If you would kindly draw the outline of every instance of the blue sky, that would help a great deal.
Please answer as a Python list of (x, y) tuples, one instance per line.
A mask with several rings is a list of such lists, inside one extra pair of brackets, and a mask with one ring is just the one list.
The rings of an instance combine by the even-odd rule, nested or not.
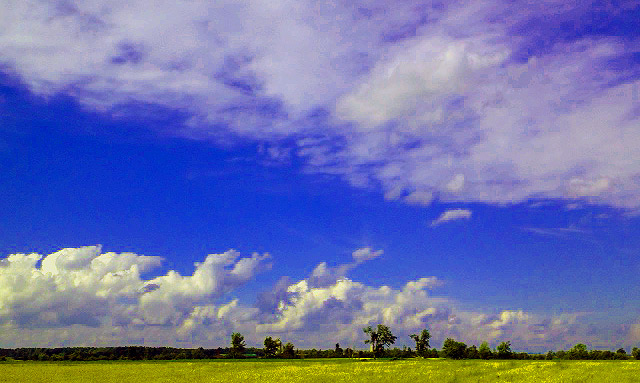
[(640, 245), (640, 6), (633, 1), (529, 4), (525, 2), (377, 2), (236, 1), (136, 2), (0, 1), (0, 319), (2, 347), (130, 344), (219, 347), (228, 344), (230, 332), (241, 331), (251, 345), (260, 345), (265, 336), (276, 336), (302, 347), (364, 346), (361, 327), (385, 322), (400, 336), (399, 345), (411, 345), (408, 335), (429, 327), (436, 347), (448, 336), (473, 344), (511, 340), (515, 349), (533, 351), (566, 348), (580, 341), (596, 349), (640, 345), (639, 251)]

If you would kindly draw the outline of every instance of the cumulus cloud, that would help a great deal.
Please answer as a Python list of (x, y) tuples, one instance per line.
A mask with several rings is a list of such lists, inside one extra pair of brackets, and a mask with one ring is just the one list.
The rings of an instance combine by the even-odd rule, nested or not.
[[(238, 298), (222, 299), (225, 295), (269, 268), (268, 255), (255, 255), (243, 258), (235, 251), (208, 255), (203, 262), (197, 263), (192, 276), (183, 276), (174, 271), (149, 279), (142, 278), (141, 272), (149, 273), (160, 266), (161, 258), (130, 253), (103, 253), (100, 246), (69, 248), (44, 256), (37, 254), (14, 254), (0, 260), (0, 341), (6, 347), (28, 346), (141, 344), (162, 346), (215, 347), (228, 344), (229, 333), (240, 331), (250, 344), (260, 345), (265, 336), (278, 336), (301, 347), (330, 347), (337, 341), (346, 346), (363, 348), (363, 327), (382, 323), (391, 326), (401, 343), (410, 343), (408, 335), (426, 327), (433, 334), (433, 345), (449, 336), (475, 345), (485, 340), (495, 344), (502, 340), (511, 340), (515, 347), (539, 350), (569, 346), (579, 341), (602, 345), (613, 340), (600, 338), (589, 329), (581, 318), (589, 314), (573, 313), (551, 316), (507, 308), (496, 312), (463, 308), (454, 300), (436, 293), (443, 282), (436, 277), (424, 277), (404, 282), (397, 287), (370, 285), (350, 279), (347, 272), (365, 261), (374, 259), (382, 253), (368, 248), (353, 251), (354, 262), (331, 267), (321, 262), (306, 279), (295, 281), (283, 278), (269, 291), (260, 294), (255, 305), (240, 302)], [(621, 334), (621, 342), (628, 333), (637, 335), (636, 326)]]
[[(14, 323), (20, 326), (64, 326), (74, 324), (98, 326), (104, 316), (111, 315), (109, 306), (116, 304), (118, 299), (124, 299), (134, 297), (142, 286), (140, 272), (159, 266), (160, 261), (159, 257), (148, 257), (127, 253), (117, 255), (113, 253), (100, 254), (101, 250), (100, 246), (91, 246), (77, 249), (64, 249), (43, 258), (37, 254), (14, 254), (3, 260), (0, 268), (0, 320)], [(41, 260), (40, 267), (36, 264)]]
[(411, 330), (441, 321), (446, 322), (452, 314), (449, 303), (446, 299), (430, 297), (426, 291), (442, 284), (436, 277), (429, 277), (407, 282), (400, 290), (386, 286), (374, 287), (343, 277), (328, 285), (313, 287), (313, 276), (291, 284), (286, 288), (290, 295), (286, 301), (280, 301), (275, 318), (269, 323), (263, 323), (258, 326), (258, 331), (266, 333), (284, 333), (309, 344), (321, 340), (325, 333), (333, 333), (337, 339), (342, 339), (355, 345), (361, 337), (362, 327), (371, 324), (384, 323), (399, 331)]
[(362, 263), (380, 257), (383, 253), (382, 249), (375, 251), (368, 247), (364, 248), (358, 249), (352, 253), (353, 262), (344, 263), (333, 267), (329, 266), (326, 262), (322, 262), (315, 267), (311, 274), (309, 281), (314, 287), (332, 284), (336, 281), (346, 277), (349, 271), (353, 269)]
[[(394, 3), (373, 0), (362, 3), (278, 0), (155, 2), (136, 0), (126, 2), (33, 0), (15, 3), (0, 14), (0, 60), (3, 72), (15, 75), (35, 93), (47, 96), (60, 93), (71, 96), (84, 105), (119, 116), (153, 106), (180, 110), (187, 120), (172, 133), (196, 139), (231, 140), (238, 136), (276, 144), (268, 154), (279, 161), (294, 155), (305, 159), (306, 171), (338, 175), (357, 187), (379, 186), (386, 197), (426, 206), (434, 200), (506, 204), (549, 198), (633, 208), (640, 206), (638, 109), (640, 82), (637, 61), (637, 36), (621, 37), (589, 34), (592, 6), (551, 1), (542, 3), (465, 1), (445, 6), (422, 1)], [(605, 14), (614, 22), (639, 5), (629, 2)], [(561, 35), (568, 21), (583, 32), (579, 37)]]
[(470, 219), (472, 215), (472, 211), (467, 209), (452, 209), (444, 212), (436, 219), (431, 222), (431, 226), (434, 227), (442, 224), (448, 222), (456, 220), (466, 220)]
[(242, 258), (238, 260), (239, 253), (231, 250), (221, 254), (210, 254), (203, 263), (196, 263), (196, 268), (192, 276), (182, 276), (175, 271), (171, 271), (165, 275), (148, 281), (146, 286), (153, 285), (154, 289), (145, 293), (139, 298), (139, 309), (144, 323), (153, 324), (178, 324), (182, 322), (185, 316), (189, 314), (195, 305), (212, 301), (250, 280), (259, 272), (270, 266), (264, 262), (270, 256), (254, 254), (251, 258)]
[(433, 345), (437, 347), (436, 343), (450, 337), (477, 345), (484, 341), (496, 344), (503, 340), (511, 340), (515, 345), (540, 350), (556, 347), (562, 341), (562, 348), (586, 337), (585, 326), (579, 326), (578, 315), (545, 316), (518, 310), (503, 310), (493, 314), (460, 308), (456, 301), (433, 293), (443, 284), (437, 277), (426, 277), (407, 282), (397, 289), (387, 286), (370, 286), (344, 277), (331, 284), (313, 287), (313, 275), (305, 279), (289, 284), (286, 289), (288, 295), (279, 302), (275, 315), (257, 325), (257, 332), (261, 334), (279, 334), (306, 347), (316, 347), (320, 344), (327, 344), (326, 334), (331, 333), (333, 338), (343, 344), (358, 348), (363, 346), (362, 328), (380, 323), (388, 324), (400, 340), (427, 327), (433, 336)]
[(197, 264), (193, 276), (183, 276), (172, 270), (165, 275), (148, 280), (141, 278), (141, 273), (160, 267), (161, 258), (130, 253), (101, 253), (101, 246), (90, 246), (80, 248), (67, 248), (43, 257), (37, 254), (13, 254), (0, 261), (0, 324), (8, 324), (23, 328), (42, 327), (46, 328), (79, 325), (98, 327), (108, 323), (116, 325), (176, 325), (181, 323), (197, 305), (216, 303), (221, 296), (250, 280), (258, 273), (269, 268), (268, 255), (255, 254), (249, 258), (239, 258), (239, 254), (232, 250), (225, 253), (208, 255), (203, 263)]

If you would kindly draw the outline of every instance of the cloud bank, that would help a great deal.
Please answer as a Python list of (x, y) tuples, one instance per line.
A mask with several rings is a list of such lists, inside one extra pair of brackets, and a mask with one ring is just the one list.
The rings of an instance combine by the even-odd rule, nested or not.
[(81, 325), (96, 327), (109, 323), (115, 326), (148, 325), (174, 325), (182, 323), (196, 305), (205, 302), (216, 302), (223, 294), (236, 288), (251, 279), (259, 272), (269, 269), (268, 256), (255, 254), (249, 258), (239, 258), (239, 253), (231, 250), (221, 254), (209, 254), (203, 263), (196, 263), (193, 275), (183, 276), (172, 270), (165, 275), (148, 280), (142, 279), (141, 274), (157, 268), (162, 260), (158, 257), (137, 255), (132, 253), (101, 253), (100, 245), (80, 248), (66, 248), (44, 257), (37, 254), (13, 254), (0, 261), (0, 322), (20, 328), (51, 328)]
[[(121, 117), (159, 107), (178, 111), (186, 117), (183, 125), (168, 130), (178, 136), (229, 143), (251, 141), (262, 142), (267, 153), (290, 153), (304, 160), (306, 171), (336, 175), (359, 187), (378, 187), (387, 198), (427, 205), (433, 201), (508, 204), (537, 199), (560, 199), (630, 208), (640, 207), (640, 130), (638, 39), (626, 15), (638, 13), (638, 2), (624, 1), (609, 9), (590, 2), (568, 6), (562, 1), (535, 3), (521, 1), (487, 2), (469, 0), (453, 4), (426, 2), (326, 2), (277, 0), (151, 2), (147, 0), (117, 1), (12, 1), (0, 16), (0, 69), (17, 77), (34, 93), (47, 97), (59, 94), (69, 95), (88, 108)], [(626, 35), (605, 26), (629, 27)], [(603, 23), (594, 28), (595, 12)]]
[(0, 342), (3, 347), (76, 345), (113, 345), (132, 344), (217, 347), (227, 345), (232, 331), (241, 331), (251, 345), (260, 345), (265, 336), (277, 336), (293, 342), (299, 347), (330, 347), (337, 342), (355, 348), (364, 348), (362, 327), (383, 323), (391, 326), (401, 343), (410, 344), (407, 335), (428, 327), (437, 343), (449, 337), (477, 344), (485, 340), (492, 342), (511, 340), (515, 347), (542, 351), (571, 345), (578, 341), (605, 344), (613, 339), (602, 339), (588, 330), (579, 313), (567, 314), (550, 317), (520, 310), (506, 309), (497, 312), (463, 309), (452, 299), (432, 294), (443, 282), (436, 277), (425, 277), (404, 282), (398, 287), (365, 285), (346, 276), (349, 270), (382, 254), (368, 248), (355, 250), (352, 262), (331, 267), (320, 263), (307, 278), (297, 281), (282, 280), (271, 289), (259, 295), (255, 304), (247, 304), (228, 296), (271, 266), (268, 255), (255, 254), (250, 257), (241, 257), (236, 251), (208, 255), (202, 263), (196, 263), (192, 276), (183, 276), (174, 271), (148, 279), (142, 277), (160, 266), (161, 258), (130, 253), (102, 252), (100, 245), (80, 248), (67, 248), (45, 256), (34, 254), (13, 254), (0, 261)]

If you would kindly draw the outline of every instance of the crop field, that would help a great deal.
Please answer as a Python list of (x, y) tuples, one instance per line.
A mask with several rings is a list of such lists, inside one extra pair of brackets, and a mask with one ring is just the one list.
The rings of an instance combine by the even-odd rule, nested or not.
[(254, 382), (258, 383), (313, 382), (401, 382), (405, 383), (430, 382), (580, 382), (640, 382), (640, 361), (495, 361), (467, 360), (459, 361), (442, 359), (408, 360), (307, 359), (303, 360), (224, 360), (113, 362), (0, 362), (0, 382), (139, 382), (143, 383), (166, 382)]

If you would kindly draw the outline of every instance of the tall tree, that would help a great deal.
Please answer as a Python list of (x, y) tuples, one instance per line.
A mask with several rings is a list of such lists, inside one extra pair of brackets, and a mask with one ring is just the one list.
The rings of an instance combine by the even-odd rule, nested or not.
[(488, 343), (489, 342), (483, 341), (485, 342), (482, 342), (478, 350), (478, 351), (480, 358), (485, 359), (490, 359), (492, 356), (492, 352)]
[(295, 349), (293, 344), (289, 342), (287, 342), (284, 346), (282, 352), (282, 357), (284, 358), (288, 358), (290, 359), (295, 358)]
[(416, 353), (422, 357), (426, 357), (428, 350), (430, 346), (429, 344), (429, 340), (431, 336), (427, 329), (423, 329), (420, 335), (414, 334), (409, 335), (416, 343)]
[(241, 358), (244, 354), (246, 346), (244, 338), (240, 333), (234, 332), (231, 336), (231, 348), (230, 353), (232, 358)]
[(443, 344), (442, 351), (445, 356), (449, 358), (456, 359), (462, 359), (466, 357), (466, 351), (467, 345), (462, 342), (458, 342), (451, 338), (447, 338)]
[(275, 357), (279, 350), (280, 345), (278, 341), (273, 339), (269, 336), (265, 338), (264, 343), (264, 349), (265, 355), (268, 359), (269, 358)]
[(350, 348), (348, 348), (344, 350), (344, 356), (348, 358), (352, 358), (354, 353), (354, 350)]
[(480, 359), (480, 355), (478, 349), (475, 345), (471, 345), (473, 346), (468, 347), (466, 351), (466, 357), (469, 359)]
[(376, 331), (370, 326), (365, 327), (367, 328), (363, 328), (363, 332), (369, 336), (369, 339), (366, 339), (364, 343), (366, 344), (370, 344), (370, 348), (371, 350), (374, 354), (375, 359), (377, 347), (378, 335)]
[(578, 343), (569, 351), (569, 357), (572, 359), (587, 359), (588, 357), (588, 353), (586, 344)]
[(334, 351), (334, 356), (337, 357), (342, 357), (343, 355), (343, 349), (341, 348), (339, 343), (336, 343)]
[(362, 330), (371, 337), (364, 342), (367, 344), (371, 344), (371, 348), (374, 354), (374, 358), (376, 358), (384, 353), (384, 349), (389, 346), (395, 343), (397, 337), (393, 335), (389, 327), (379, 323), (374, 331), (370, 325)]
[(509, 341), (504, 342), (504, 341), (497, 346), (496, 350), (499, 358), (503, 359), (507, 359), (512, 357), (511, 342)]

